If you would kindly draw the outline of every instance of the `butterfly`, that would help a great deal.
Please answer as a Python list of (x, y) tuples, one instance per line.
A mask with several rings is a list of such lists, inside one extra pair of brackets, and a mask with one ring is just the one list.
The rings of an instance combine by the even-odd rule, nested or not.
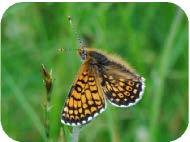
[(83, 63), (80, 68), (79, 72), (70, 90), (65, 102), (61, 117), (61, 122), (67, 125), (74, 126), (78, 126), (86, 124), (92, 120), (101, 113), (106, 110), (106, 104), (108, 100), (113, 106), (122, 107), (126, 108), (135, 105), (142, 98), (144, 90), (145, 84), (145, 79), (139, 75), (128, 65), (123, 61), (121, 59), (117, 59), (103, 53), (97, 50), (89, 48), (83, 46), (78, 49), (78, 52), (82, 59)]

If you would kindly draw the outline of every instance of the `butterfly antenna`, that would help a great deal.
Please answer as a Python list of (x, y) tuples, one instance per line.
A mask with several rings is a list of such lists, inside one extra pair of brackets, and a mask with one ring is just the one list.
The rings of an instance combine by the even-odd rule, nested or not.
[(76, 38), (78, 42), (79, 46), (79, 48), (85, 48), (86, 46), (84, 42), (77, 31), (76, 26), (73, 24), (71, 16), (68, 16), (68, 19), (71, 26), (72, 30), (73, 31)]

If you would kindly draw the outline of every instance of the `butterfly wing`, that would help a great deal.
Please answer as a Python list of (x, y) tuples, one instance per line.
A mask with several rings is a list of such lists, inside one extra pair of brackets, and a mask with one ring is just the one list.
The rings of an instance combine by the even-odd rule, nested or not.
[(144, 89), (144, 78), (137, 75), (129, 66), (127, 67), (113, 61), (110, 61), (100, 69), (101, 78), (103, 90), (106, 96), (106, 97), (109, 101), (112, 104), (119, 107), (129, 107), (135, 105), (142, 97)]
[(89, 61), (87, 61), (83, 63), (83, 64), (73, 85), (66, 100), (62, 114), (61, 122), (65, 124), (73, 126), (85, 124), (92, 120), (92, 119), (105, 110), (106, 106), (102, 90), (100, 86), (100, 83), (96, 76), (96, 72), (95, 68), (91, 65), (90, 66)]

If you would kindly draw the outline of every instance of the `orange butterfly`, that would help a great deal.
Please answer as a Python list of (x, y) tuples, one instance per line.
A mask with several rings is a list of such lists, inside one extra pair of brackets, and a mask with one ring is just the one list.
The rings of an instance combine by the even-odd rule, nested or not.
[(144, 78), (135, 73), (128, 65), (121, 60), (116, 60), (114, 57), (113, 59), (107, 55), (100, 52), (96, 50), (87, 48), (85, 46), (81, 46), (78, 50), (78, 52), (81, 57), (83, 61), (82, 65), (75, 81), (71, 88), (63, 109), (61, 118), (61, 122), (65, 124), (73, 126), (77, 126), (85, 124), (89, 122), (101, 113), (106, 109), (106, 99), (112, 104), (118, 107), (129, 107), (135, 105), (142, 97), (144, 90), (145, 85), (144, 84)]

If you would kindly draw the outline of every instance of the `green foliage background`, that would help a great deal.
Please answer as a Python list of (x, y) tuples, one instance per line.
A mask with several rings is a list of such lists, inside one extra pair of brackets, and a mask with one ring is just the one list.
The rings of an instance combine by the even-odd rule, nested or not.
[[(45, 91), (40, 70), (42, 62), (48, 69), (53, 68), (54, 88), (52, 94), (52, 104), (50, 124), (50, 133), (52, 141), (58, 141), (59, 133), (60, 129), (63, 129), (62, 141), (69, 141), (72, 127), (60, 125), (60, 115), (65, 98), (68, 94), (69, 89), (81, 64), (80, 58), (73, 49), (78, 47), (77, 43), (67, 19), (68, 14), (72, 16), (77, 29), (88, 45), (95, 48), (120, 56), (127, 61), (136, 69), (138, 73), (146, 78), (146, 87), (143, 99), (135, 106), (127, 109), (119, 108), (109, 105), (106, 111), (89, 124), (82, 128), (80, 135), (80, 142), (98, 142), (102, 141), (123, 142), (162, 142), (176, 139), (184, 133), (188, 123), (188, 21), (184, 12), (176, 5), (169, 3), (19, 3), (9, 8), (4, 15), (1, 24), (1, 38), (2, 42), (1, 49), (2, 74), (1, 87), (2, 91), (1, 114), (1, 121), (4, 131), (12, 138), (20, 141), (29, 142), (44, 141), (45, 136), (43, 122), (43, 104), (45, 96)], [(58, 48), (72, 49), (63, 53), (56, 52)]]

